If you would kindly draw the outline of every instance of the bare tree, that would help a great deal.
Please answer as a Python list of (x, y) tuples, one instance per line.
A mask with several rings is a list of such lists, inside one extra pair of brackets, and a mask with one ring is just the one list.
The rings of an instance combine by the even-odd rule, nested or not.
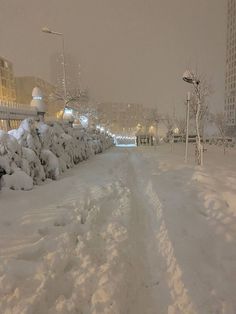
[(180, 134), (183, 135), (186, 133), (186, 119), (182, 118), (176, 118), (175, 121), (178, 128)]
[(156, 122), (160, 122), (161, 116), (159, 113), (157, 108), (152, 108), (149, 113), (149, 118), (152, 122), (152, 123)]
[[(204, 132), (205, 124), (207, 120), (209, 114), (208, 97), (212, 95), (213, 91), (211, 81), (207, 80), (205, 76), (201, 75), (200, 74), (197, 78), (197, 79), (200, 83), (197, 89), (195, 87), (194, 89), (191, 96), (190, 105), (190, 119), (195, 119), (196, 121), (196, 117), (198, 114), (198, 119), (199, 125), (196, 125), (196, 128), (199, 128), (199, 131), (202, 137), (204, 137)], [(198, 113), (198, 103), (200, 100), (200, 109)]]
[(160, 120), (162, 120), (167, 129), (167, 136), (168, 140), (173, 134), (173, 131), (175, 126), (175, 122), (173, 117), (171, 115), (167, 114)]
[(145, 118), (146, 125), (150, 126), (151, 125), (155, 125), (156, 129), (156, 140), (158, 143), (158, 127), (161, 120), (161, 116), (158, 111), (158, 108), (154, 108), (150, 110), (148, 115)]
[(196, 143), (196, 147), (195, 154), (196, 160), (199, 165), (203, 165), (203, 147), (201, 143), (201, 135), (203, 139), (204, 133), (204, 127), (208, 110), (207, 97), (211, 94), (212, 88), (209, 82), (202, 76), (197, 76), (190, 72), (185, 72), (187, 75), (190, 74), (190, 76), (185, 76), (185, 80), (189, 80), (193, 84), (193, 88), (192, 101), (190, 102), (191, 106), (191, 110), (195, 119), (196, 131), (197, 138)]
[(86, 90), (80, 90), (79, 88), (75, 88), (68, 91), (66, 97), (65, 96), (63, 92), (59, 89), (57, 89), (54, 93), (50, 95), (50, 97), (53, 101), (57, 103), (60, 102), (64, 104), (64, 107), (60, 116), (61, 116), (62, 119), (66, 108), (69, 108), (74, 110), (74, 118), (79, 120), (86, 117), (90, 122), (89, 123), (90, 125), (94, 123), (97, 119), (97, 115), (98, 115), (96, 110), (95, 107), (88, 103), (88, 91)]
[(228, 127), (227, 125), (227, 121), (225, 116), (224, 113), (216, 113), (214, 119), (215, 124), (219, 131), (220, 135), (222, 138), (223, 142), (224, 154), (226, 153), (226, 148), (227, 144), (226, 137)]
[(65, 105), (66, 108), (67, 106), (73, 108), (73, 109), (78, 108), (82, 93), (80, 89), (78, 88), (74, 88), (76, 89), (70, 90), (68, 91), (66, 97), (59, 89), (54, 92), (51, 96), (51, 100), (52, 99), (57, 102), (58, 101), (63, 101), (63, 102)]

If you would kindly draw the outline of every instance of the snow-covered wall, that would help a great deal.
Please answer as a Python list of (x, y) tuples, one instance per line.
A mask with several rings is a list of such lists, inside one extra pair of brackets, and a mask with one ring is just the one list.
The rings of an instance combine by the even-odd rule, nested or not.
[(55, 180), (64, 172), (75, 165), (95, 154), (100, 153), (113, 145), (113, 139), (105, 134), (97, 133), (94, 131), (86, 131), (80, 128), (73, 128), (69, 125), (56, 122), (49, 124), (41, 123), (36, 122), (33, 118), (24, 119), (19, 128), (8, 132), (0, 130), (0, 187), (3, 186), (13, 189), (29, 190), (33, 188), (33, 185), (37, 185), (49, 178)]

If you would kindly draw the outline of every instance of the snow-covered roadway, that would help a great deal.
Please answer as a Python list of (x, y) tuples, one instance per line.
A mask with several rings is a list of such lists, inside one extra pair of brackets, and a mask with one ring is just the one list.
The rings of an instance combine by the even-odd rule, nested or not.
[(236, 314), (236, 308), (236, 190), (235, 158), (227, 157), (226, 164), (217, 159), (213, 167), (212, 158), (216, 154), (209, 151), (209, 169), (183, 165), (181, 153), (184, 149), (180, 146), (176, 147), (174, 153), (170, 153), (170, 149), (167, 145), (157, 148), (114, 148), (106, 152), (78, 165), (58, 181), (48, 183), (28, 192), (2, 190), (0, 196), (0, 313), (26, 314), (62, 313), (99, 314)]

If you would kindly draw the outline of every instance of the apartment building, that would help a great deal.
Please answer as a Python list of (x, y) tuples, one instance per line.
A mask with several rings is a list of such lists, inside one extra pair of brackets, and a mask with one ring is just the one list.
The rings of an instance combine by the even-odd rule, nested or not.
[(15, 82), (12, 62), (2, 57), (0, 57), (0, 100), (4, 101), (15, 102), (16, 100), (16, 95)]
[(225, 103), (224, 110), (228, 126), (236, 126), (236, 0), (228, 0), (227, 7), (227, 31), (226, 54), (226, 62), (225, 85)]

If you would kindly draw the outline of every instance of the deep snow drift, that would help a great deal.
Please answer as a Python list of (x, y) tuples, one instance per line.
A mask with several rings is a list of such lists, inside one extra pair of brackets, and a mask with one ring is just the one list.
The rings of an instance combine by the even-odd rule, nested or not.
[(41, 122), (37, 123), (34, 119), (28, 118), (23, 121), (18, 129), (7, 132), (0, 130), (0, 173), (4, 174), (1, 179), (0, 186), (4, 186), (16, 190), (31, 190), (34, 184), (40, 184), (48, 178), (55, 180), (67, 169), (72, 168), (73, 166), (95, 154), (99, 153), (112, 146), (112, 138), (104, 134), (97, 133), (93, 130), (87, 132), (83, 129), (73, 128), (69, 125), (56, 122), (55, 123), (47, 124)]
[(31, 191), (14, 191), (4, 188), (0, 193), (0, 313), (27, 314), (57, 313), (130, 314), (236, 314), (235, 290), (236, 256), (236, 189), (236, 152), (232, 148), (225, 156), (220, 148), (209, 146), (205, 155), (205, 164), (203, 168), (195, 166), (192, 157), (188, 165), (184, 164), (184, 147), (180, 144), (175, 144), (172, 153), (170, 145), (167, 144), (156, 148), (114, 148), (82, 163), (70, 170), (57, 181), (37, 187)]

